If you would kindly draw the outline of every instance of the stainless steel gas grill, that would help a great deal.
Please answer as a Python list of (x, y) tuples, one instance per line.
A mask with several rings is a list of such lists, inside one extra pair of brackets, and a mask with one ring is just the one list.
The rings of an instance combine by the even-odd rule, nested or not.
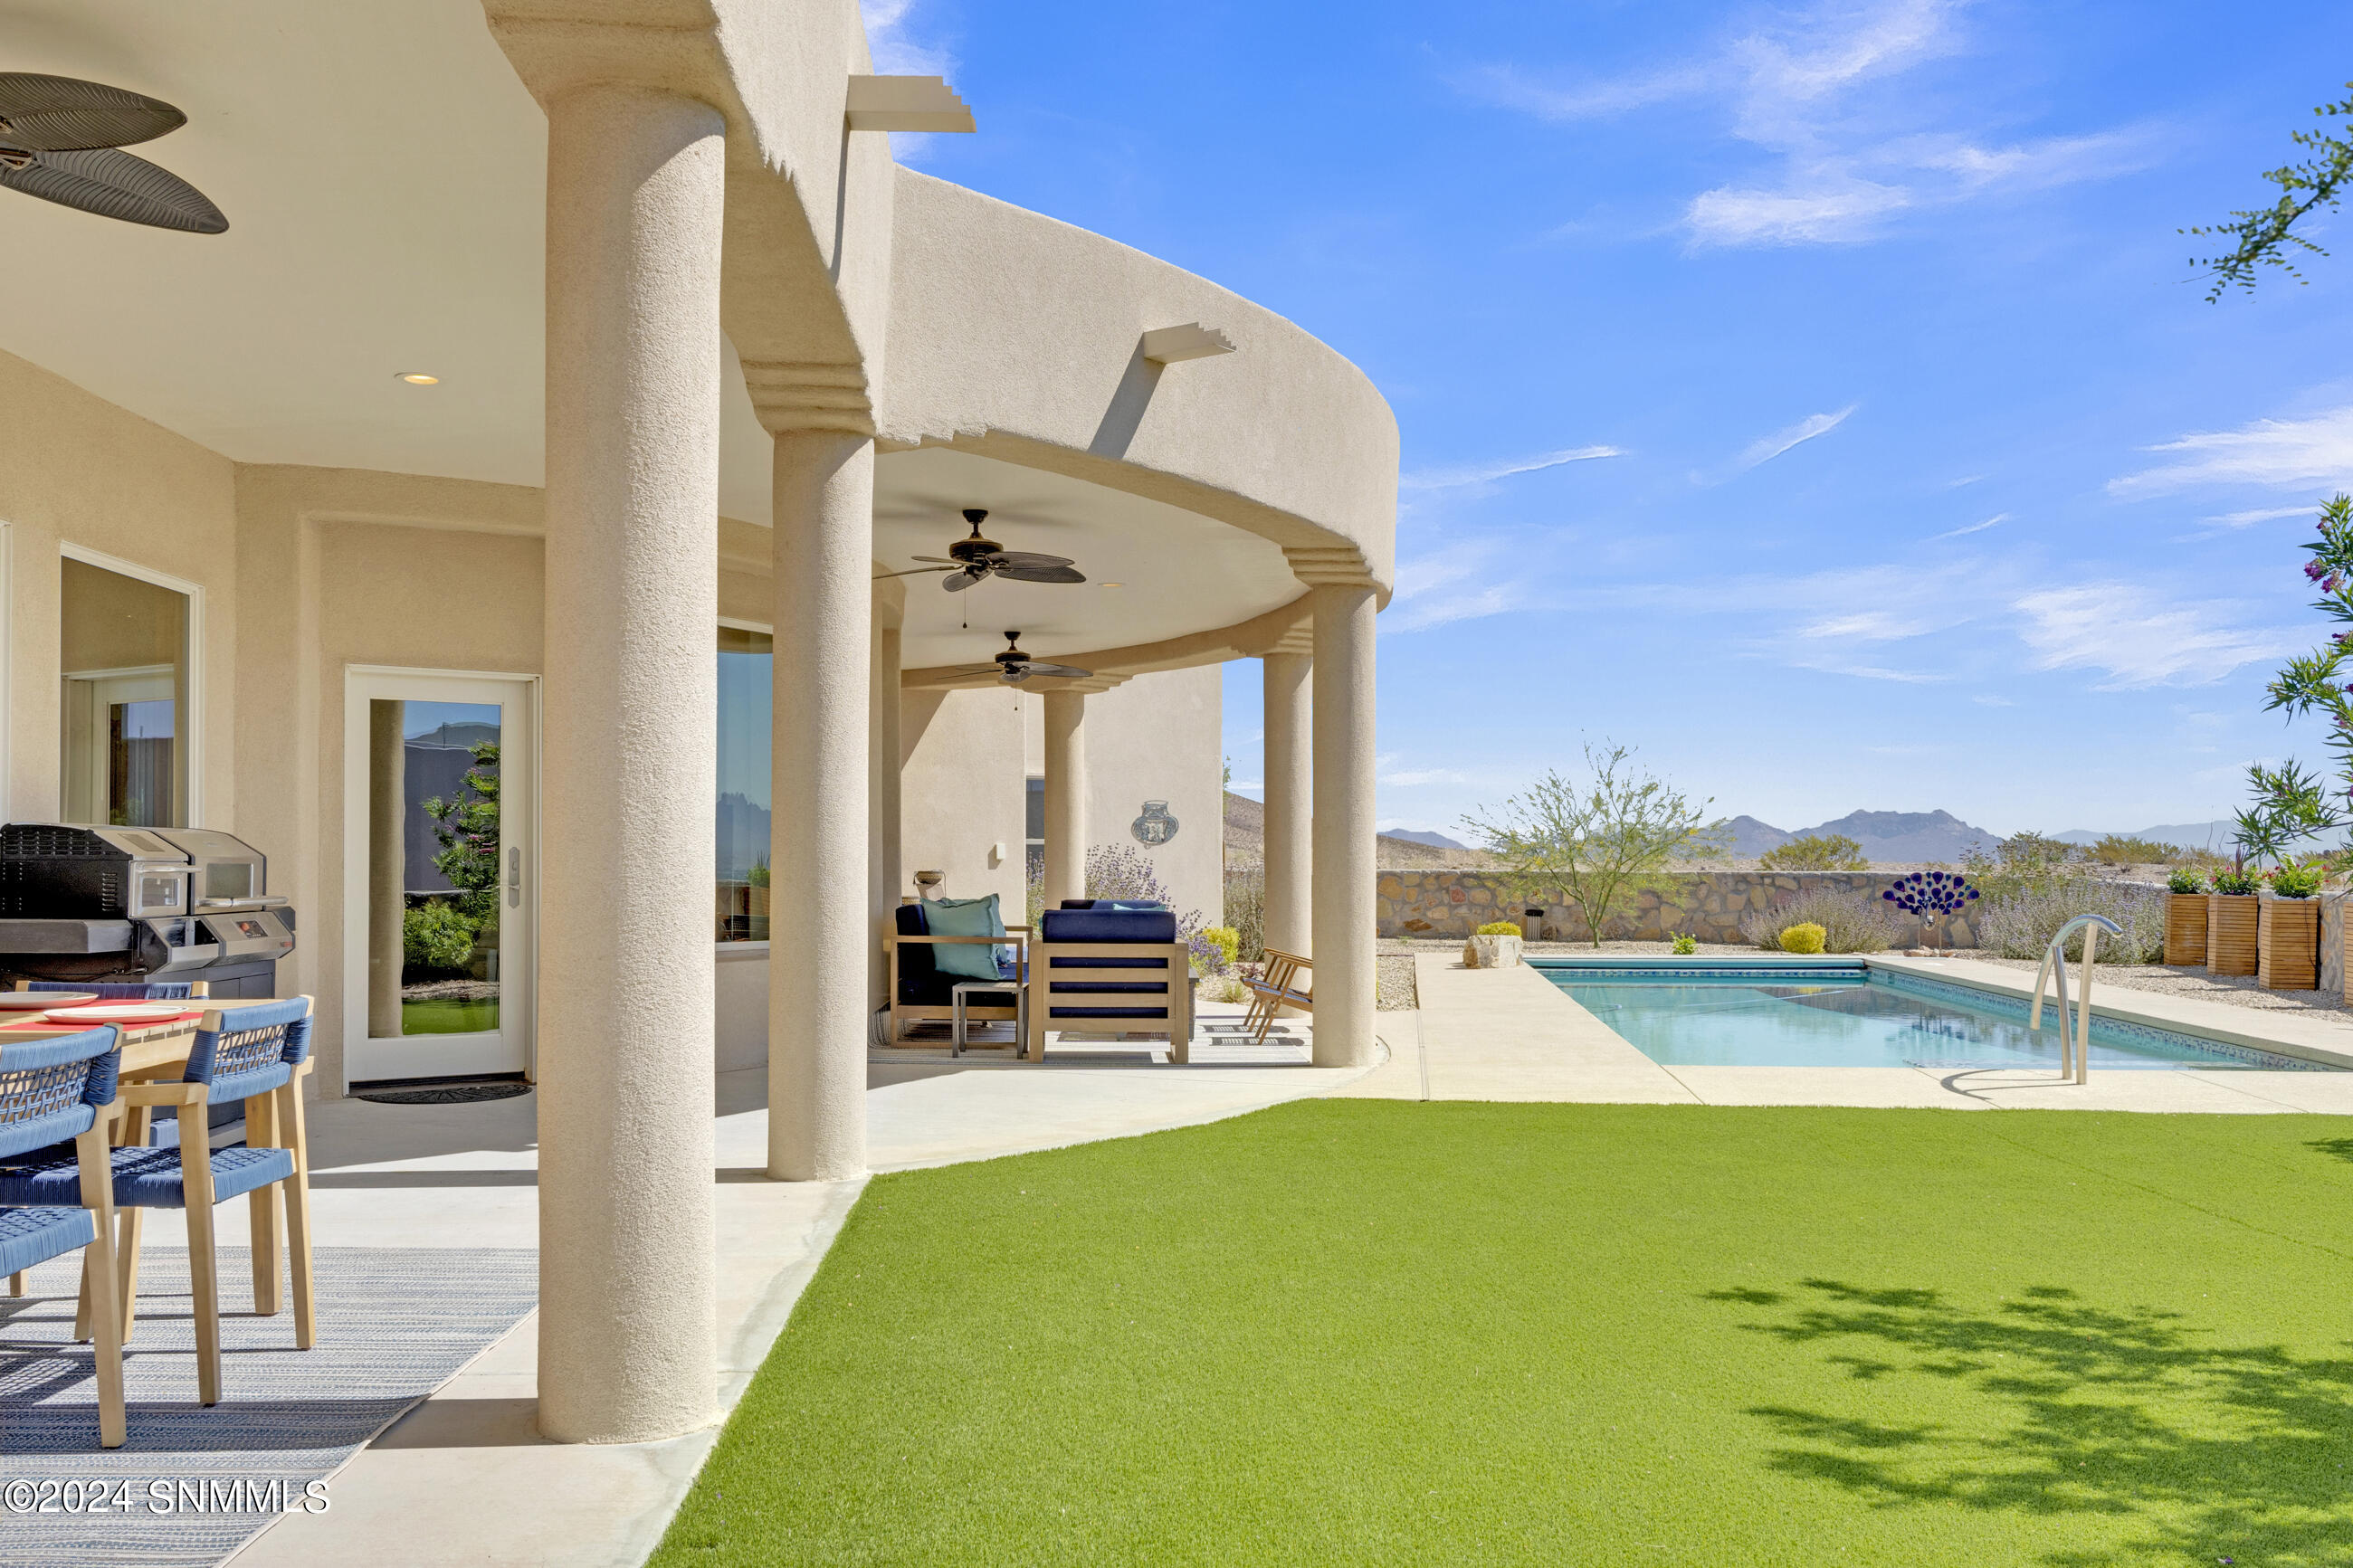
[(0, 825), (0, 976), (59, 980), (204, 979), (215, 996), (269, 996), (276, 994), (275, 963), (294, 947), (294, 913), (285, 900), (266, 894), (266, 858), (229, 835), (213, 830), (38, 824)]

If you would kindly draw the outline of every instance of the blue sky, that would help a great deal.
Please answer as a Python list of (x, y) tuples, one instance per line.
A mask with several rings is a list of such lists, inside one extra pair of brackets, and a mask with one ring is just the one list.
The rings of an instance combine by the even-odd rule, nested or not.
[[(2176, 229), (2261, 202), (2296, 129), (2353, 74), (2353, 7), (2294, 0), (2243, 9), (2146, 0), (1893, 0), (1851, 5), (1356, 3), (867, 0), (883, 69), (944, 71), (976, 110), (979, 136), (902, 139), (916, 166), (1162, 255), (1288, 315), (1362, 365), (1395, 407), (1403, 437), (1398, 595), (1380, 620), (1380, 818), (1441, 830), (1606, 736), (1719, 810), (1796, 827), (1853, 811), (1947, 809), (1992, 830), (2134, 827), (2221, 816), (2242, 801), (2243, 763), (2319, 749), (2259, 707), (2270, 667), (2321, 635), (2298, 573), (2313, 508), (2353, 472), (2353, 253), (2210, 306)], [(1226, 737), (1239, 784), (1259, 777), (1257, 668), (1229, 669)]]

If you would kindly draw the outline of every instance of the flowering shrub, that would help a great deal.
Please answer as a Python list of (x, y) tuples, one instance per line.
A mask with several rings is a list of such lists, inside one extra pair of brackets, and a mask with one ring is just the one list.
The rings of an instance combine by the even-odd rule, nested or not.
[[(1982, 949), (2007, 958), (2040, 960), (2052, 939), (2068, 921), (2086, 912), (2105, 915), (2123, 928), (2122, 936), (2104, 936), (2096, 952), (2101, 963), (2151, 963), (2162, 962), (2167, 904), (2166, 894), (2154, 888), (2085, 879), (2050, 888), (2027, 889), (1987, 899), (1973, 917)], [(2080, 962), (2083, 937), (2079, 931), (2068, 943), (2066, 956)]]
[(2284, 899), (2308, 899), (2318, 894), (2326, 871), (2321, 866), (2306, 862), (2292, 862), (2279, 867), (2272, 873), (2270, 879), (2274, 894)]
[(2207, 891), (2206, 879), (2202, 873), (2192, 868), (2179, 868), (2168, 874), (2168, 886), (2170, 892), (2178, 894), (2199, 894)]
[(2212, 877), (2212, 892), (2233, 896), (2253, 895), (2258, 891), (2261, 879), (2256, 874), (2239, 868), (2218, 871)]
[(1472, 934), (1482, 936), (1496, 936), (1503, 935), (1518, 936), (1523, 934), (1523, 928), (1518, 922), (1508, 921), (1496, 921), (1484, 923), (1476, 928)]

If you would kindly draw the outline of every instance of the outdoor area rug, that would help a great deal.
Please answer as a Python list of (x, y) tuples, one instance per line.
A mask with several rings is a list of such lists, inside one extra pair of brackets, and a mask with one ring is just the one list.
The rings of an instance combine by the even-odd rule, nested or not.
[(69, 1342), (80, 1270), (78, 1255), (29, 1270), (26, 1298), (0, 1298), (0, 1568), (136, 1563), (141, 1568), (199, 1568), (224, 1561), (282, 1512), (322, 1506), (311, 1489), (522, 1319), (535, 1305), (536, 1254), (529, 1249), (321, 1248), (317, 1249), (318, 1345), (307, 1352), (293, 1349), (291, 1303), (272, 1318), (251, 1314), (249, 1255), (242, 1248), (220, 1249), (224, 1397), (210, 1410), (196, 1404), (193, 1320), (185, 1249), (145, 1248), (141, 1256), (138, 1317), (125, 1360), (129, 1439), (121, 1450), (100, 1451), (90, 1352)]

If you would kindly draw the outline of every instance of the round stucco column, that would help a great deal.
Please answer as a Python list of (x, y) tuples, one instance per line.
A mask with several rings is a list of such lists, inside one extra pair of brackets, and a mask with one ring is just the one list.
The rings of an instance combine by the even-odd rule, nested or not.
[(789, 933), (772, 942), (769, 963), (768, 1174), (783, 1180), (836, 1180), (863, 1173), (866, 1156), (864, 1101), (869, 1011), (871, 868), (869, 774), (871, 732), (873, 447), (870, 437), (832, 432), (777, 433), (774, 444), (774, 651), (772, 876), (774, 908), (791, 914)]
[(1325, 585), (1314, 588), (1313, 757), (1313, 924), (1314, 1056), (1317, 1067), (1365, 1066), (1373, 1060), (1376, 995), (1376, 844), (1374, 764), (1376, 600), (1370, 587)]
[(1087, 770), (1083, 724), (1087, 694), (1082, 691), (1054, 691), (1044, 694), (1042, 724), (1044, 777), (1043, 908), (1057, 909), (1063, 900), (1085, 898)]
[(1294, 953), (1310, 952), (1314, 854), (1311, 800), (1311, 658), (1302, 654), (1271, 654), (1263, 658), (1264, 893), (1263, 938), (1265, 946)]
[(615, 1442), (662, 1439), (708, 1424), (716, 1403), (712, 1109), (716, 540), (723, 121), (708, 104), (637, 89), (599, 84), (548, 100), (545, 560), (539, 1041), (540, 1431), (559, 1441)]
[(889, 1005), (886, 964), (881, 940), (896, 929), (894, 913), (902, 886), (901, 836), (901, 756), (902, 630), (896, 626), (883, 626), (876, 628), (870, 758), (870, 900), (874, 918), (873, 937), (870, 949), (870, 1003), (876, 1007)]

